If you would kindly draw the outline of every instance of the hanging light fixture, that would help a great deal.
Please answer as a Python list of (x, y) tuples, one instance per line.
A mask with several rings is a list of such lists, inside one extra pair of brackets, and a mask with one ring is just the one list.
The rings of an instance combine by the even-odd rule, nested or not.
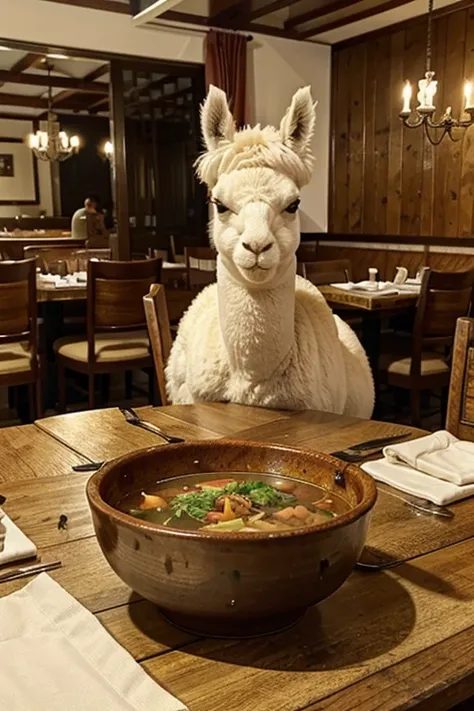
[[(412, 90), (411, 83), (407, 81), (403, 90), (403, 105), (400, 117), (405, 127), (414, 129), (423, 127), (426, 135), (432, 145), (439, 145), (446, 135), (453, 141), (460, 140), (454, 138), (452, 134), (453, 128), (467, 128), (474, 124), (474, 88), (472, 82), (466, 81), (464, 87), (464, 106), (463, 110), (470, 118), (456, 119), (452, 116), (452, 108), (448, 106), (438, 122), (434, 119), (436, 108), (434, 102), (438, 82), (434, 79), (435, 73), (431, 68), (433, 10), (434, 0), (429, 0), (428, 11), (428, 25), (426, 55), (426, 67), (425, 78), (418, 81), (418, 91), (417, 95), (418, 105), (411, 120), (412, 114), (411, 106)], [(441, 135), (435, 138), (429, 130), (443, 129)]]
[(39, 159), (45, 161), (56, 161), (61, 162), (67, 159), (79, 151), (80, 143), (80, 139), (76, 135), (69, 137), (65, 131), (61, 131), (57, 116), (52, 110), (52, 96), (51, 75), (52, 65), (48, 63), (46, 64), (48, 75), (48, 107), (47, 128), (45, 131), (39, 130), (35, 133), (28, 136), (27, 141), (35, 156)]

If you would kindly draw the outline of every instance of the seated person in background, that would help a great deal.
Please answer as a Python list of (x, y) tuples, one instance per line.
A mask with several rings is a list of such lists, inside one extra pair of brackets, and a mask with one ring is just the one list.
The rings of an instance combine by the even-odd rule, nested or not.
[(109, 233), (105, 225), (104, 215), (100, 207), (100, 201), (97, 195), (89, 195), (85, 200), (84, 207), (79, 209), (73, 214), (71, 228), (73, 239), (83, 239), (87, 247), (93, 249), (109, 247)]

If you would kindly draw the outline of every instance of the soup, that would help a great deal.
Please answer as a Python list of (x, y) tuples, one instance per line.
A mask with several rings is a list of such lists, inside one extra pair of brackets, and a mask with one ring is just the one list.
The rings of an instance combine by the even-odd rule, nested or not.
[(328, 492), (318, 485), (294, 479), (268, 474), (230, 473), (216, 477), (215, 473), (183, 476), (158, 482), (146, 491), (130, 493), (118, 505), (119, 509), (137, 518), (171, 528), (183, 530), (199, 530), (218, 533), (231, 532), (253, 533), (260, 532), (274, 533), (321, 524), (349, 510), (349, 504), (340, 496)]

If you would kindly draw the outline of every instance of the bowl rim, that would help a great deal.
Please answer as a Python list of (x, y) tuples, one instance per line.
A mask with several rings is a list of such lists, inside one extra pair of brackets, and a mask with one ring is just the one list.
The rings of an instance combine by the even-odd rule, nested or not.
[[(268, 442), (223, 438), (221, 439), (191, 440), (181, 443), (148, 447), (134, 451), (110, 460), (89, 478), (86, 485), (86, 494), (90, 508), (107, 516), (115, 522), (131, 530), (143, 532), (159, 533), (172, 539), (214, 541), (219, 544), (225, 541), (245, 543), (251, 541), (266, 541), (270, 543), (344, 527), (353, 523), (371, 510), (377, 500), (377, 488), (375, 480), (356, 465), (345, 462), (321, 451)], [(329, 463), (334, 462), (335, 468), (341, 468), (343, 474), (351, 476), (356, 472), (362, 483), (364, 490), (363, 500), (349, 511), (325, 522), (302, 528), (274, 533), (260, 532), (245, 533), (237, 532), (187, 531), (165, 527), (159, 524), (136, 518), (113, 507), (104, 500), (100, 493), (100, 486), (116, 466), (131, 459), (145, 457), (163, 448), (170, 449), (186, 449), (198, 446), (203, 448), (236, 446), (236, 444), (254, 449), (269, 448), (275, 451), (308, 455), (318, 459), (323, 459)], [(176, 478), (171, 476), (166, 479)]]

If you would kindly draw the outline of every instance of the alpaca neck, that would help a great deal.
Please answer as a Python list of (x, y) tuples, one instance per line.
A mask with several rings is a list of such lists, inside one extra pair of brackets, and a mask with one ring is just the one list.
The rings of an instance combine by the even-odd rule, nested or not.
[(294, 340), (295, 287), (296, 259), (292, 259), (283, 274), (278, 276), (278, 280), (264, 288), (249, 288), (236, 279), (219, 257), (217, 276), (220, 326), (232, 370), (241, 373), (255, 381), (266, 380), (276, 373), (280, 367), (284, 366), (289, 356)]

